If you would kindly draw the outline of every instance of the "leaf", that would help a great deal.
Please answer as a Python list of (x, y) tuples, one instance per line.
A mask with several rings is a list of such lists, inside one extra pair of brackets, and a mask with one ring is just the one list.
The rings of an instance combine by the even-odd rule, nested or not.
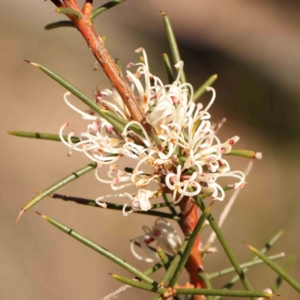
[(240, 157), (251, 158), (261, 159), (262, 157), (262, 153), (250, 150), (238, 150), (234, 149), (229, 152), (225, 154), (227, 155), (240, 156)]
[(167, 75), (169, 84), (172, 84), (174, 81), (175, 80), (172, 68), (168, 54), (164, 53), (163, 54), (163, 59)]
[(207, 289), (187, 288), (177, 288), (176, 290), (176, 294), (179, 295), (195, 295), (216, 296), (221, 296), (242, 297), (248, 297), (254, 298), (261, 297), (269, 299), (277, 295), (264, 292), (245, 291), (233, 290), (229, 290), (211, 289)]
[[(214, 218), (210, 212), (207, 217), (208, 222), (209, 222), (211, 227), (215, 233), (221, 244), (228, 258), (235, 269), (235, 270), (244, 286), (247, 291), (252, 291), (252, 287), (249, 281), (240, 267), (240, 265), (236, 257), (230, 247), (223, 233)], [(198, 205), (202, 212), (206, 211), (206, 207), (201, 198), (197, 195), (192, 198), (194, 198), (197, 205)], [(192, 190), (194, 189), (189, 189)]]
[[(167, 40), (168, 38), (169, 45), (171, 52), (172, 57), (174, 64), (176, 64), (181, 61), (180, 53), (179, 50), (174, 32), (169, 18), (165, 13), (166, 12), (161, 12), (163, 17), (163, 20), (167, 35)], [(181, 80), (182, 84), (186, 82), (186, 77), (184, 71), (182, 71)]]
[[(58, 194), (54, 194), (53, 193), (52, 198), (61, 199), (65, 201), (72, 201), (76, 203), (94, 207), (98, 208), (102, 208), (96, 204), (95, 200), (78, 197), (62, 195)], [(179, 216), (164, 212), (157, 211), (151, 210), (147, 210), (149, 211), (135, 211), (134, 213), (165, 218), (170, 219), (171, 219), (178, 221), (182, 219)], [(106, 203), (106, 205), (105, 209), (109, 209), (121, 211), (123, 210), (123, 205), (121, 204), (112, 203), (108, 202), (104, 202)], [(153, 209), (160, 208), (156, 206), (158, 205), (157, 204), (154, 204), (152, 208)], [(124, 211), (129, 211), (132, 209), (129, 207)], [(167, 205), (162, 205), (164, 204), (163, 202), (161, 207), (165, 207)]]
[[(15, 136), (30, 138), (40, 139), (44, 140), (61, 141), (60, 136), (57, 134), (42, 133), (36, 132), (18, 131), (9, 131), (8, 133)], [(71, 141), (74, 143), (76, 143), (80, 142), (80, 139), (77, 137), (71, 137)], [(63, 136), (64, 140), (67, 141), (68, 141), (68, 137), (67, 136)]]
[(91, 22), (93, 23), (96, 17), (97, 17), (104, 12), (113, 7), (126, 1), (124, 0), (113, 0), (106, 3), (95, 9), (92, 13), (90, 17)]
[[(219, 277), (235, 271), (236, 270), (232, 267), (231, 267), (219, 271), (207, 274), (207, 277), (210, 279), (218, 278)], [(261, 260), (255, 260), (245, 263), (241, 264), (240, 266), (245, 272), (244, 268), (249, 268), (263, 263), (263, 261)], [(267, 257), (272, 260), (278, 259), (284, 257), (284, 253), (280, 253), (278, 254)]]
[[(281, 229), (279, 232), (275, 234), (275, 236), (271, 238), (261, 250), (262, 253), (265, 253), (270, 250), (273, 246), (280, 238), (283, 234), (283, 232)], [(223, 289), (228, 289), (230, 288), (238, 281), (239, 277), (240, 276), (236, 275), (228, 282), (223, 286)], [(251, 260), (254, 261), (258, 260), (258, 258), (256, 256)], [(248, 270), (247, 268), (246, 268), (242, 270), (244, 271), (245, 274)]]
[(120, 266), (139, 278), (149, 284), (155, 284), (155, 281), (140, 271), (109, 251), (103, 247), (84, 237), (72, 229), (45, 215), (38, 213), (39, 215), (51, 224), (69, 235), (85, 245), (94, 250), (102, 255)]
[(296, 290), (300, 293), (300, 283), (298, 282), (293, 278), (283, 269), (274, 262), (268, 258), (268, 257), (252, 246), (246, 243), (245, 243), (253, 253), (259, 257), (262, 260), (271, 268), (281, 277), (288, 283)]
[(131, 286), (137, 288), (161, 294), (165, 293), (168, 290), (158, 287), (158, 284), (154, 285), (152, 284), (144, 283), (120, 276), (115, 274), (111, 274), (112, 277), (121, 282)]
[(66, 7), (58, 7), (56, 10), (57, 13), (59, 13), (67, 15), (72, 16), (78, 21), (82, 19), (82, 13), (79, 11), (72, 8)]
[[(185, 249), (179, 251), (175, 256), (179, 255), (180, 256), (180, 260), (174, 273), (170, 281), (169, 286), (174, 287), (189, 257), (192, 250), (193, 246), (206, 219), (210, 212), (210, 206), (204, 210), (204, 211), (198, 221), (191, 235), (186, 236), (185, 240), (187, 241), (187, 245), (186, 245)], [(175, 257), (171, 264), (172, 265), (175, 259)]]
[(215, 82), (218, 77), (218, 75), (214, 74), (216, 75), (213, 75), (206, 81), (196, 90), (194, 94), (193, 101), (196, 102), (205, 92), (207, 87), (209, 87)]
[(28, 61), (25, 61), (36, 67), (42, 71), (54, 80), (60, 84), (73, 94), (97, 113), (103, 118), (109, 122), (117, 131), (121, 133), (122, 132), (124, 127), (117, 122), (116, 122), (102, 110), (98, 107), (98, 106), (92, 99), (75, 87), (70, 83), (66, 80), (49, 69), (39, 64)]
[(15, 223), (17, 223), (24, 212), (26, 211), (38, 203), (46, 197), (52, 194), (52, 193), (66, 185), (82, 176), (93, 170), (97, 167), (97, 163), (93, 162), (95, 163), (91, 163), (76, 171), (63, 178), (54, 184), (50, 186), (36, 196), (27, 203), (20, 212)]
[(51, 23), (45, 26), (46, 31), (47, 30), (49, 30), (65, 27), (69, 27), (76, 28), (76, 27), (72, 21), (66, 20), (61, 20), (63, 21), (59, 21)]

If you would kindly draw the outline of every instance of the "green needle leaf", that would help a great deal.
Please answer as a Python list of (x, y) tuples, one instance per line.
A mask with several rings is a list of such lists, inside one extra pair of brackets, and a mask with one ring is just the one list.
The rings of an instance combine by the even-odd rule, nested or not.
[(209, 87), (215, 82), (218, 77), (218, 75), (214, 74), (216, 75), (212, 75), (207, 81), (205, 81), (203, 85), (198, 88), (199, 89), (195, 91), (193, 101), (196, 102), (205, 92), (207, 87)]
[[(266, 244), (261, 250), (262, 253), (265, 253), (271, 249), (274, 244), (278, 241), (283, 234), (283, 231), (281, 230), (277, 233), (276, 233), (274, 237), (272, 237), (270, 241), (266, 243)], [(230, 288), (238, 281), (239, 277), (240, 276), (236, 275), (228, 282), (224, 285), (223, 289), (228, 289)], [(251, 260), (254, 261), (258, 260), (258, 258), (256, 256)], [(247, 268), (246, 268), (242, 270), (244, 271), (245, 274), (248, 270)]]
[(69, 27), (76, 28), (76, 27), (72, 21), (66, 20), (61, 20), (63, 21), (54, 22), (47, 25), (45, 27), (46, 30), (50, 30), (64, 27)]
[[(174, 64), (177, 64), (181, 59), (179, 50), (174, 32), (173, 31), (171, 23), (169, 17), (164, 13), (166, 12), (161, 12), (163, 17), (163, 20), (167, 35), (167, 40), (168, 38), (169, 45), (171, 52), (172, 57)], [(184, 83), (186, 82), (186, 77), (184, 72), (183, 70), (181, 78), (181, 82)]]
[[(252, 291), (252, 287), (240, 266), (240, 265), (229, 245), (223, 233), (219, 227), (217, 223), (211, 214), (210, 212), (207, 217), (207, 219), (209, 222), (211, 227), (214, 231), (230, 261), (244, 286), (247, 291)], [(197, 195), (193, 197), (195, 201), (203, 213), (206, 211), (206, 207), (201, 198)], [(189, 188), (190, 191), (193, 191), (193, 188)]]
[(91, 22), (93, 23), (96, 17), (98, 16), (109, 9), (115, 6), (124, 2), (126, 1), (124, 0), (112, 0), (95, 9), (92, 13), (90, 17)]
[(150, 278), (120, 258), (101, 246), (84, 237), (72, 229), (47, 216), (41, 214), (37, 212), (38, 214), (51, 224), (69, 235), (85, 245), (99, 253), (120, 266), (139, 278), (139, 279), (143, 280), (149, 284), (155, 284), (155, 281)]
[[(283, 268), (285, 272), (289, 272), (295, 260), (295, 256), (294, 255), (290, 255)], [(280, 276), (278, 276), (276, 280), (272, 286), (271, 285), (271, 289), (273, 292), (274, 293), (277, 291), (280, 286), (282, 282), (282, 277)]]
[[(51, 196), (52, 198), (61, 199), (65, 201), (72, 201), (76, 203), (94, 207), (102, 209), (109, 209), (121, 211), (123, 210), (123, 205), (114, 203), (106, 202), (106, 208), (103, 208), (96, 204), (95, 200), (78, 197), (69, 196), (57, 194), (52, 194)], [(142, 214), (144, 215), (155, 216), (170, 219), (179, 221), (181, 219), (179, 216), (163, 212), (157, 211), (150, 210), (146, 211), (135, 211), (134, 213)], [(154, 209), (158, 208), (156, 203), (154, 204), (152, 208), (153, 209)], [(131, 210), (131, 208), (127, 206), (126, 210), (127, 212)]]
[(18, 216), (16, 223), (18, 222), (23, 213), (35, 205), (43, 199), (48, 196), (55, 192), (57, 190), (84, 175), (93, 170), (97, 167), (97, 163), (94, 162), (89, 164), (78, 170), (63, 178), (40, 193), (26, 204), (21, 211)]
[(225, 154), (227, 155), (240, 156), (240, 157), (251, 158), (261, 159), (262, 157), (262, 153), (253, 151), (251, 150), (236, 150), (234, 149), (229, 152)]
[(264, 292), (241, 291), (237, 290), (227, 290), (211, 289), (181, 288), (177, 288), (176, 290), (176, 294), (178, 295), (182, 294), (187, 295), (195, 295), (216, 296), (221, 296), (242, 297), (250, 297), (252, 298), (261, 297), (269, 299), (278, 295), (271, 294)]
[[(17, 131), (9, 131), (8, 133), (15, 136), (30, 138), (40, 139), (44, 140), (61, 141), (61, 140), (58, 134), (52, 134), (35, 132)], [(80, 139), (77, 137), (71, 137), (71, 141), (74, 143), (80, 142)], [(68, 141), (68, 137), (67, 136), (63, 136), (64, 140), (67, 141)]]
[(41, 65), (29, 61), (25, 61), (36, 67), (42, 71), (54, 80), (60, 84), (77, 97), (88, 106), (102, 117), (113, 125), (118, 132), (122, 132), (124, 127), (117, 123), (102, 110), (101, 110), (95, 102), (85, 94), (79, 90), (67, 81), (52, 71)]
[(161, 279), (160, 285), (163, 286), (174, 276), (174, 273), (181, 259), (182, 255), (187, 245), (188, 241), (188, 240), (185, 239), (182, 244), (178, 252), (174, 257), (169, 267), (164, 275), (162, 281)]
[[(194, 244), (205, 221), (207, 217), (210, 213), (210, 205), (209, 207), (205, 209), (198, 221), (191, 235), (186, 236), (185, 241), (186, 239), (187, 244), (185, 248), (182, 252), (180, 251), (177, 253), (175, 257), (178, 255), (180, 256), (180, 260), (174, 273), (173, 276), (170, 281), (169, 286), (174, 287), (187, 261), (192, 250)], [(173, 262), (173, 260), (171, 264), (172, 266)]]
[(164, 53), (163, 54), (163, 59), (167, 75), (168, 79), (168, 81), (171, 85), (173, 83), (175, 79), (174, 76), (172, 68), (168, 54)]
[(144, 283), (130, 279), (115, 274), (111, 274), (112, 277), (121, 282), (129, 285), (133, 287), (149, 291), (161, 294), (165, 293), (168, 290), (161, 288), (159, 288), (158, 285), (154, 285), (146, 283)]
[(157, 249), (157, 253), (161, 261), (161, 262), (165, 268), (166, 270), (168, 267), (169, 263), (169, 259), (165, 252), (164, 251), (161, 247), (157, 246), (156, 251)]
[(58, 14), (59, 13), (72, 16), (77, 20), (78, 20), (78, 21), (82, 19), (82, 14), (81, 12), (76, 10), (72, 8), (64, 7), (60, 7), (55, 10)]
[(300, 293), (300, 283), (298, 282), (294, 279), (283, 269), (271, 260), (265, 255), (255, 248), (250, 245), (246, 243), (245, 243), (253, 253), (259, 257), (262, 260), (279, 275), (296, 290)]
[[(232, 267), (225, 269), (215, 272), (208, 274), (207, 273), (207, 277), (210, 279), (213, 279), (227, 274), (235, 271), (236, 270)], [(251, 261), (240, 265), (241, 268), (243, 269), (247, 268), (260, 264), (265, 263), (261, 260), (254, 260), (256, 261)], [(272, 260), (278, 259), (284, 257), (284, 253), (280, 253), (278, 254), (267, 257)], [(200, 274), (202, 274), (201, 272)]]

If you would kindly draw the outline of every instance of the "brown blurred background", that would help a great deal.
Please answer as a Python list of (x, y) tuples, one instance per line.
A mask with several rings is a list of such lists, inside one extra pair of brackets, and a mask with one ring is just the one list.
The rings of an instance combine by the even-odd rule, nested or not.
[[(129, 61), (138, 61), (134, 49), (142, 46), (147, 50), (152, 72), (166, 79), (160, 54), (169, 51), (159, 9), (164, 10), (170, 15), (186, 67), (187, 78), (196, 88), (211, 75), (217, 73), (219, 78), (215, 85), (218, 99), (211, 110), (215, 122), (226, 116), (228, 120), (220, 133), (223, 140), (237, 134), (242, 138), (236, 147), (263, 151), (263, 160), (255, 162), (247, 187), (242, 192), (223, 230), (241, 262), (247, 261), (253, 256), (241, 241), (245, 240), (259, 248), (279, 230), (284, 228), (285, 234), (270, 253), (285, 252), (299, 254), (299, 239), (300, 217), (299, 194), (300, 104), (299, 100), (300, 90), (300, 3), (294, 0), (278, 1), (249, 1), (237, 0), (215, 1), (130, 0), (102, 15), (95, 23), (98, 33), (106, 36), (108, 48), (114, 57), (122, 58), (124, 68)], [(142, 270), (149, 266), (135, 260), (129, 252), (129, 239), (142, 234), (141, 226), (153, 224), (154, 218), (135, 215), (125, 218), (120, 213), (91, 208), (48, 198), (23, 216), (17, 227), (12, 225), (23, 204), (34, 196), (33, 190), (41, 190), (73, 171), (88, 163), (88, 159), (78, 152), (68, 159), (66, 147), (56, 142), (23, 139), (7, 135), (7, 130), (23, 130), (56, 133), (67, 119), (70, 123), (69, 129), (82, 130), (81, 124), (76, 124), (79, 117), (64, 104), (62, 97), (65, 90), (35, 68), (25, 63), (24, 59), (32, 60), (51, 68), (90, 95), (98, 82), (109, 83), (101, 71), (93, 72), (94, 59), (80, 35), (72, 28), (45, 31), (44, 26), (56, 20), (61, 20), (65, 17), (54, 13), (54, 7), (50, 1), (5, 1), (1, 0), (1, 65), (0, 69), (1, 87), (1, 137), (2, 143), (1, 164), (0, 299), (26, 300), (49, 299), (63, 300), (76, 299), (100, 299), (121, 285), (107, 274), (111, 272), (131, 276), (112, 263), (59, 231), (35, 215), (36, 210), (55, 218), (121, 256)], [(97, 181), (91, 173), (61, 190), (64, 194), (95, 198), (110, 191)], [(271, 285), (277, 275), (267, 267), (261, 266), (252, 269), (248, 276), (256, 290), (261, 290)], [(219, 252), (207, 259), (206, 266), (208, 273), (230, 265), (220, 246)], [(153, 296), (133, 289), (121, 295), (119, 299), (146, 299)], [(281, 299), (297, 300), (300, 296), (285, 283), (280, 290)], [(244, 169), (248, 161), (235, 157), (231, 161), (235, 168)], [(300, 281), (300, 265), (298, 257), (291, 273)], [(214, 204), (213, 213), (217, 216), (227, 200)], [(214, 287), (220, 287), (232, 276), (228, 276), (212, 282)], [(206, 95), (202, 99), (205, 104), (210, 97)], [(72, 102), (84, 107), (74, 97)], [(102, 5), (102, 1), (95, 0), (95, 5)]]

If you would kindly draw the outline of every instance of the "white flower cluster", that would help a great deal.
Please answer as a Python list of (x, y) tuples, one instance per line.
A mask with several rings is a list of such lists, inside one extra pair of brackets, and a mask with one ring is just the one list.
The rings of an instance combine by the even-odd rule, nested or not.
[[(135, 258), (145, 261), (150, 263), (159, 259), (157, 252), (148, 247), (151, 243), (155, 241), (157, 246), (161, 247), (163, 250), (169, 254), (174, 255), (177, 253), (181, 245), (181, 240), (175, 229), (171, 225), (168, 221), (162, 218), (157, 218), (151, 230), (148, 226), (143, 226), (143, 231), (144, 229), (145, 234), (138, 237), (131, 241), (130, 247), (131, 251)], [(148, 257), (144, 257), (138, 254), (135, 250), (135, 246), (139, 246), (145, 253)]]
[[(107, 112), (108, 117), (104, 118), (93, 111), (81, 111), (70, 103), (66, 93), (64, 97), (65, 103), (90, 122), (85, 132), (80, 133), (79, 142), (73, 143), (71, 138), (75, 135), (74, 132), (69, 133), (67, 143), (62, 136), (67, 123), (61, 127), (60, 134), (62, 142), (69, 147), (69, 154), (74, 150), (82, 152), (92, 160), (98, 163), (99, 168), (106, 164), (111, 164), (107, 179), (101, 178), (96, 171), (97, 180), (110, 185), (112, 190), (119, 190), (134, 184), (139, 189), (135, 195), (124, 193), (117, 196), (128, 197), (132, 202), (131, 211), (141, 210), (148, 211), (151, 207), (150, 199), (160, 191), (171, 193), (173, 202), (177, 203), (185, 196), (193, 196), (205, 192), (212, 192), (212, 197), (217, 200), (223, 200), (225, 195), (221, 186), (216, 182), (219, 177), (231, 177), (235, 179), (235, 188), (242, 186), (245, 178), (242, 171), (230, 171), (230, 167), (223, 155), (229, 152), (234, 144), (240, 139), (237, 135), (222, 143), (216, 135), (218, 127), (213, 125), (210, 120), (211, 116), (208, 111), (215, 99), (216, 95), (214, 88), (208, 87), (207, 91), (212, 92), (212, 98), (205, 108), (201, 103), (195, 104), (193, 100), (194, 93), (191, 84), (179, 82), (183, 71), (183, 61), (175, 65), (178, 70), (176, 80), (171, 84), (164, 85), (160, 79), (150, 73), (148, 61), (144, 49), (140, 48), (135, 51), (143, 54), (143, 63), (129, 64), (127, 68), (136, 67), (135, 73), (126, 71), (131, 88), (146, 116), (146, 120), (153, 128), (159, 140), (159, 144), (152, 139), (141, 124), (132, 120), (130, 115), (119, 94), (114, 88), (95, 91), (94, 100), (103, 111)], [(116, 162), (124, 156), (137, 161), (132, 169), (120, 170)], [(158, 182), (158, 191), (151, 191), (144, 188), (152, 181)], [(113, 120), (122, 125), (122, 132), (118, 131), (113, 125)], [(103, 196), (96, 200), (99, 205), (106, 205), (101, 201), (108, 196)]]

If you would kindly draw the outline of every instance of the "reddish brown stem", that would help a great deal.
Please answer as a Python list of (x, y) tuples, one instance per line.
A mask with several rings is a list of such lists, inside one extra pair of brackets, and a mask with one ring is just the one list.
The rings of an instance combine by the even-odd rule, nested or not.
[[(199, 234), (194, 244), (188, 260), (186, 266), (188, 272), (190, 277), (190, 283), (196, 288), (205, 288), (205, 284), (204, 281), (198, 278), (198, 273), (204, 271), (204, 267), (202, 258), (201, 254), (199, 250), (200, 246), (200, 236)], [(193, 231), (199, 219), (199, 209), (192, 198), (188, 197), (184, 197), (179, 204), (181, 210), (182, 226), (185, 236), (190, 235)], [(192, 297), (193, 300), (201, 300), (204, 298), (201, 295)]]
[(68, 15), (70, 19), (76, 26), (86, 41), (90, 49), (103, 69), (105, 73), (110, 80), (113, 86), (116, 88), (128, 109), (133, 120), (137, 121), (145, 127), (147, 131), (151, 131), (151, 126), (147, 123), (145, 119), (145, 115), (127, 83), (122, 75), (119, 70), (114, 61), (107, 51), (100, 36), (97, 35), (93, 27), (93, 25), (90, 19), (90, 15), (92, 7), (92, 1), (86, 1), (82, 12), (79, 8), (75, 0), (63, 0), (65, 7), (72, 8), (76, 10), (82, 14), (82, 18), (79, 20), (72, 16)]

